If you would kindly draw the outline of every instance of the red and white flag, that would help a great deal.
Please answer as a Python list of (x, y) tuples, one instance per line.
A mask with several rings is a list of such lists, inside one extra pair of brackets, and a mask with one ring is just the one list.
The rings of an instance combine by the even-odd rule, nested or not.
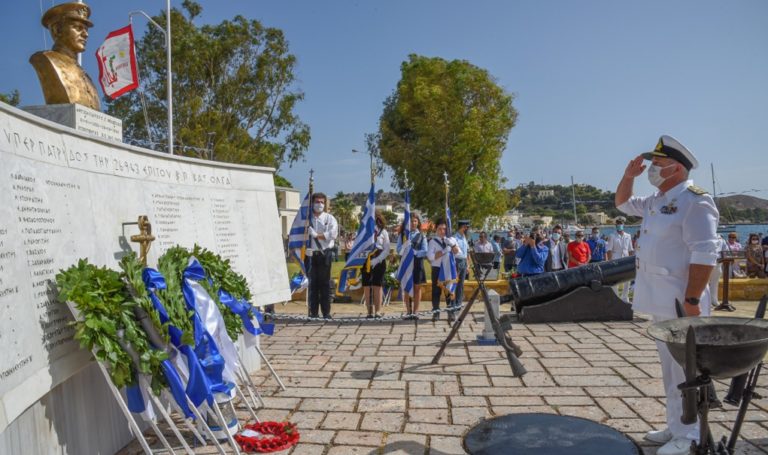
[(132, 27), (128, 25), (109, 34), (96, 52), (99, 68), (99, 81), (105, 95), (114, 99), (134, 89), (139, 85)]

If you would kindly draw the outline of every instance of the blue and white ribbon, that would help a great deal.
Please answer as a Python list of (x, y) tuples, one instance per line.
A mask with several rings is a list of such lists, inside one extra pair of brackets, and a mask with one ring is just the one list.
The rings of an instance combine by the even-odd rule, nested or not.
[[(156, 291), (166, 289), (165, 277), (158, 271), (151, 268), (145, 268), (142, 273), (142, 278), (148, 291), (151, 302), (158, 312), (162, 325), (168, 323), (168, 331), (173, 347), (182, 353), (187, 360), (186, 364), (182, 363), (180, 356), (174, 356), (175, 368), (168, 368), (164, 363), (163, 367), (167, 377), (175, 375), (181, 380), (181, 376), (185, 377), (187, 382), (185, 392), (195, 407), (199, 407), (205, 400), (211, 402), (212, 396), (210, 391), (211, 385), (203, 370), (199, 360), (193, 348), (181, 342), (182, 331), (177, 327), (169, 323), (170, 319), (166, 309), (156, 294)], [(172, 385), (171, 391), (178, 404), (188, 417), (191, 412), (186, 405), (186, 401)], [(169, 384), (173, 383), (169, 379)]]
[[(227, 333), (223, 318), (215, 302), (198, 282), (207, 278), (205, 272), (199, 261), (194, 257), (190, 257), (188, 264), (183, 273), (182, 291), (189, 309), (195, 312), (194, 317), (196, 348), (199, 357), (201, 353), (198, 349), (205, 338), (206, 349), (203, 350), (211, 354), (220, 354), (224, 361), (224, 367), (221, 378), (226, 382), (235, 383), (237, 377), (236, 373), (240, 366), (236, 347)], [(213, 358), (205, 358), (203, 362), (216, 360)]]

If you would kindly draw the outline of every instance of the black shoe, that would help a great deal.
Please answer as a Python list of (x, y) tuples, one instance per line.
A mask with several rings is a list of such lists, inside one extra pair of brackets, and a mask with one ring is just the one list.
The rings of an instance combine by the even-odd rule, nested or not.
[(432, 321), (438, 321), (439, 319), (439, 314), (438, 312), (434, 312), (432, 316)]
[(366, 319), (373, 319), (374, 317), (374, 315), (372, 314), (368, 314), (366, 317)]
[(324, 316), (323, 319), (327, 320), (331, 320), (333, 319), (332, 316), (328, 315), (326, 316)]

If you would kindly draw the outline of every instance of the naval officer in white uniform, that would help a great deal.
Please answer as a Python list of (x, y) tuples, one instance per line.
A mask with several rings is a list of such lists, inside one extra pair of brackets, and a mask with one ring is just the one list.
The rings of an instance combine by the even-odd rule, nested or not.
[[(637, 270), (633, 310), (650, 313), (656, 322), (676, 317), (675, 298), (682, 302), (686, 316), (708, 316), (710, 310), (708, 281), (717, 259), (717, 241), (716, 230), (719, 214), (712, 198), (688, 178), (689, 171), (696, 168), (698, 163), (693, 154), (677, 140), (667, 135), (661, 137), (654, 150), (643, 154), (630, 161), (617, 188), (615, 202), (618, 209), (629, 215), (642, 217), (641, 232), (636, 250)], [(682, 397), (677, 385), (686, 381), (683, 370), (672, 357), (664, 343), (657, 342), (666, 394), (668, 428), (648, 433), (645, 438), (663, 445), (656, 453), (660, 455), (688, 454), (691, 441), (699, 438), (699, 424), (682, 425)], [(642, 160), (650, 160), (651, 164), (648, 168), (648, 180), (659, 190), (650, 196), (638, 197), (633, 195), (633, 182), (646, 168)]]

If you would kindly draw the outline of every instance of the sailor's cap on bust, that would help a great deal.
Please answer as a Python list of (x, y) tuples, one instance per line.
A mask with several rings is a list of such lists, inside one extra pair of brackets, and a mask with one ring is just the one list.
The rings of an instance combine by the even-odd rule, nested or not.
[(664, 157), (673, 159), (679, 162), (688, 170), (694, 169), (698, 167), (698, 162), (695, 156), (688, 148), (672, 137), (667, 135), (662, 135), (659, 140), (656, 146), (652, 151), (642, 154), (645, 159), (651, 160), (655, 157)]
[(63, 20), (76, 20), (82, 22), (89, 28), (93, 26), (93, 24), (89, 19), (91, 12), (90, 7), (83, 3), (65, 3), (57, 5), (47, 10), (43, 16), (41, 22), (44, 27), (49, 29), (51, 25)]
[(615, 218), (615, 223), (618, 224), (626, 222), (626, 218), (622, 216), (619, 216)]
[(458, 227), (469, 226), (470, 226), (470, 220), (459, 220), (458, 223)]

